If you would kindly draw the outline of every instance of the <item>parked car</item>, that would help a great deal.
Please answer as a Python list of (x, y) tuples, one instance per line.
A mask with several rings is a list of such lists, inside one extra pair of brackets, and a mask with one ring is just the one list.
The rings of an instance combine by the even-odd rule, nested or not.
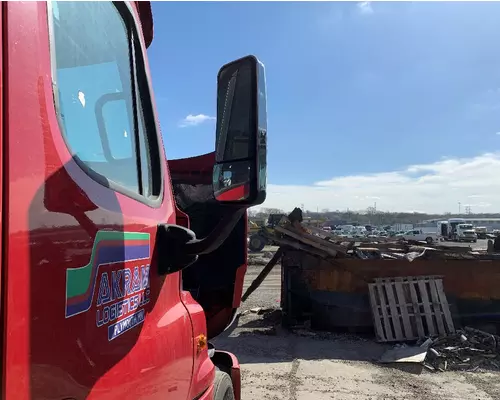
[(415, 229), (406, 232), (399, 237), (401, 237), (406, 240), (424, 241), (430, 244), (434, 242), (438, 242), (439, 241), (439, 237), (436, 232), (435, 234), (434, 232), (430, 233), (425, 233), (421, 230), (417, 229)]

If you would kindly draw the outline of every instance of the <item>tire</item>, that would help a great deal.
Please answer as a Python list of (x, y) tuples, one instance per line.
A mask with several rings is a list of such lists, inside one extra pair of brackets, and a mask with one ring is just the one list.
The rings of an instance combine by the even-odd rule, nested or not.
[(258, 234), (255, 234), (250, 237), (249, 247), (250, 251), (254, 252), (258, 252), (262, 251), (266, 244), (266, 239), (262, 236)]
[(432, 244), (433, 242), (433, 238), (431, 237), (427, 237), (425, 240), (427, 244)]
[(216, 369), (216, 373), (214, 383), (214, 395), (213, 400), (235, 400), (234, 393), (232, 382), (230, 376), (226, 373)]

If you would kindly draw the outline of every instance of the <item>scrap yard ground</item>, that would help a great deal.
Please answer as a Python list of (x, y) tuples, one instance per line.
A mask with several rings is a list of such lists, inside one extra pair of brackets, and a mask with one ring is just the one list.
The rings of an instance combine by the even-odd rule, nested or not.
[[(349, 400), (381, 399), (448, 400), (479, 400), (500, 399), (500, 373), (495, 371), (455, 372), (449, 371), (437, 373), (424, 370), (422, 372), (405, 368), (385, 367), (376, 362), (383, 353), (393, 346), (376, 343), (371, 336), (360, 337), (353, 335), (309, 332), (291, 333), (281, 328), (279, 306), (281, 281), (278, 264), (263, 283), (247, 300), (242, 307), (243, 314), (235, 328), (216, 339), (215, 345), (236, 353), (242, 365), (242, 400), (324, 400), (328, 399)], [(250, 255), (245, 284), (245, 290), (263, 268), (262, 262), (277, 248), (266, 247), (262, 253)], [(486, 248), (486, 241), (479, 241), (473, 247)], [(261, 265), (256, 265), (253, 260)]]

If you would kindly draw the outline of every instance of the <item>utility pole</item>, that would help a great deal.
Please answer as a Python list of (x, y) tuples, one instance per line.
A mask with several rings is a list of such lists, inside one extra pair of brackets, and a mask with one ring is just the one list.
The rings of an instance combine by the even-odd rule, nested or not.
[(461, 212), (461, 202), (458, 202), (458, 213), (460, 216)]

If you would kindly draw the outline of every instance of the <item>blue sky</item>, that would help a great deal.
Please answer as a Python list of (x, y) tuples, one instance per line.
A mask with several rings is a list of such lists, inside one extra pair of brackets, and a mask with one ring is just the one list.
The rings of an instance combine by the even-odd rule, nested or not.
[[(266, 65), (268, 97), (268, 199), (265, 206), (289, 209), (301, 204), (310, 209), (363, 209), (376, 203), (380, 210), (455, 211), (458, 202), (471, 205), (474, 212), (495, 210), (500, 198), (495, 188), (500, 181), (491, 171), (500, 165), (497, 152), (500, 141), (500, 43), (500, 3), (385, 3), (381, 2), (309, 3), (232, 3), (152, 2), (156, 38), (148, 51), (158, 112), (168, 158), (180, 158), (213, 151), (216, 77), (220, 65), (247, 54), (255, 54)], [(199, 117), (184, 120), (189, 115)]]

